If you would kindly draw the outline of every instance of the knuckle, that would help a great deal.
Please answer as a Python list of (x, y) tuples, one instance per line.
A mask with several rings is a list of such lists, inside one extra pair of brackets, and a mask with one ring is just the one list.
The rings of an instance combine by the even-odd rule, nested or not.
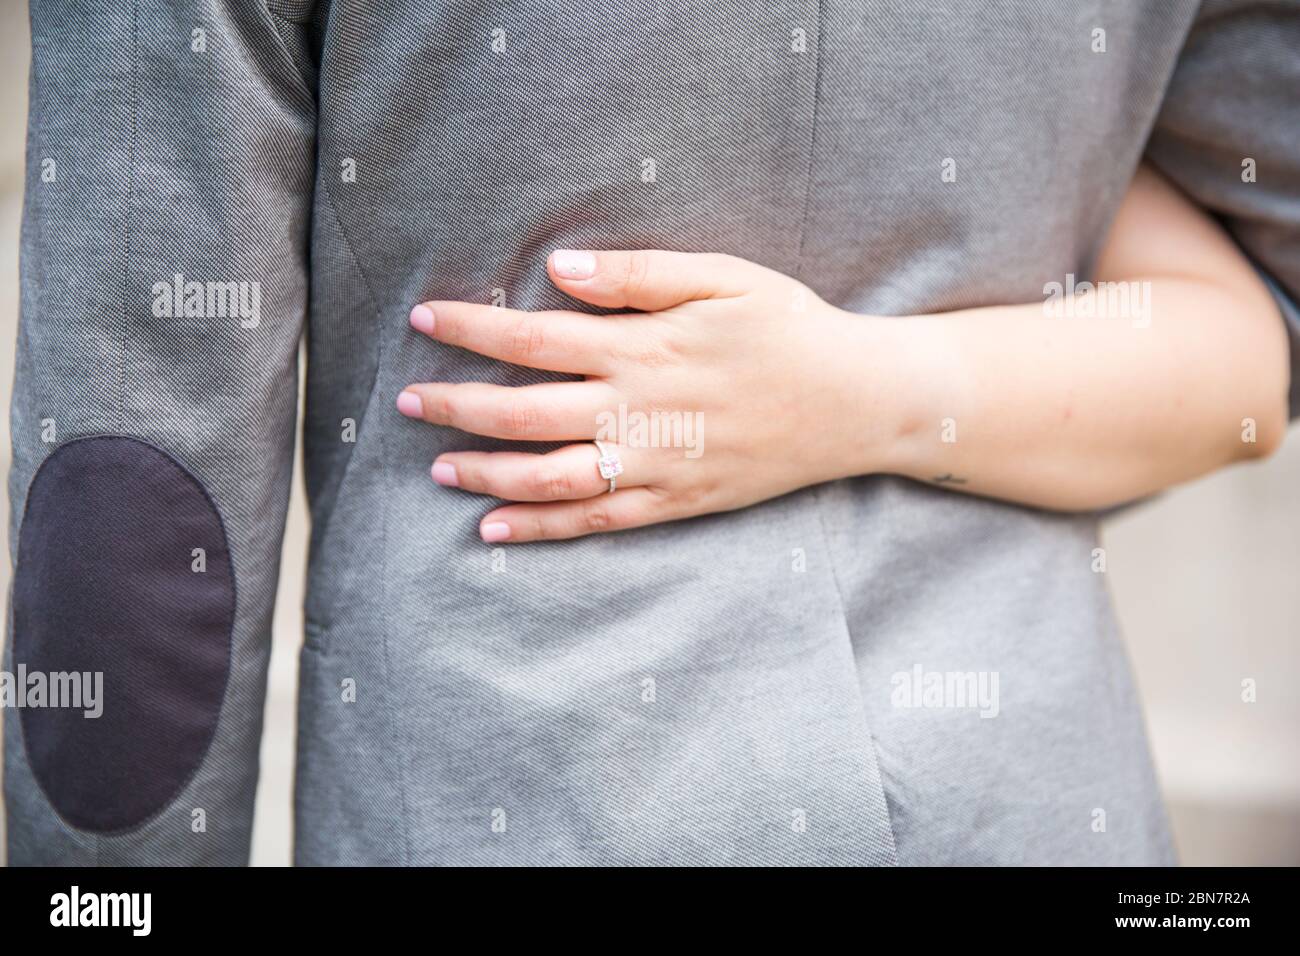
[(456, 310), (443, 308), (439, 312), (437, 319), (436, 330), (437, 339), (453, 343), (463, 341), (465, 336), (465, 325), (463, 319)]
[(659, 338), (647, 352), (646, 361), (653, 367), (661, 368), (679, 364), (690, 354), (691, 350), (686, 338), (674, 329)]
[(630, 350), (626, 357), (636, 366), (648, 370), (659, 370), (673, 364), (672, 355), (672, 349), (656, 344), (650, 344), (636, 347)]
[(503, 407), (499, 414), (498, 424), (501, 430), (511, 435), (525, 437), (540, 433), (543, 423), (543, 417), (539, 409), (530, 403), (522, 401), (511, 401)]
[(689, 510), (700, 507), (708, 496), (706, 488), (698, 484), (689, 484), (674, 491), (674, 498), (679, 505)]
[(542, 325), (533, 318), (525, 316), (514, 321), (507, 330), (505, 346), (507, 353), (518, 358), (532, 358), (541, 354), (545, 347), (545, 333)]
[(607, 507), (603, 504), (589, 504), (582, 509), (580, 520), (582, 528), (589, 532), (598, 532), (606, 530), (611, 526), (612, 519)]
[(461, 482), (463, 486), (483, 494), (487, 494), (496, 497), (506, 497), (500, 493), (500, 483), (490, 469), (477, 466), (471, 466)]
[(459, 403), (453, 394), (454, 388), (445, 388), (439, 390), (433, 397), (432, 401), (427, 401), (426, 404), (436, 424), (453, 425), (459, 421), (460, 411)]
[(532, 475), (530, 484), (531, 490), (536, 496), (548, 499), (564, 499), (572, 496), (572, 481), (568, 474), (552, 469), (540, 469)]
[(649, 252), (642, 250), (630, 252), (625, 259), (624, 265), (623, 286), (626, 293), (631, 297), (636, 297), (647, 285), (651, 268)]
[(659, 369), (672, 364), (678, 356), (679, 351), (675, 336), (669, 328), (654, 329), (652, 334), (640, 336), (626, 345), (627, 357), (637, 365), (652, 369)]
[(637, 366), (648, 369), (660, 369), (674, 365), (686, 355), (687, 348), (682, 336), (669, 322), (664, 321), (636, 336), (628, 336), (626, 341), (617, 345), (619, 357)]

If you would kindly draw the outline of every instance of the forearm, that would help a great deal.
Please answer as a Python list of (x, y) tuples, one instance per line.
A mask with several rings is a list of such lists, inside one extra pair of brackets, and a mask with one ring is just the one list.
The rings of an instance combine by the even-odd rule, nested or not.
[[(1282, 324), (1266, 290), (1179, 277), (1150, 279), (1149, 312), (1143, 317), (1048, 317), (1041, 302), (900, 319), (873, 320), (861, 346), (898, 357), (891, 402), (873, 401), (873, 412), (891, 408), (883, 442), (859, 449), (858, 471), (888, 471), (959, 491), (1060, 510), (1099, 509), (1137, 498), (1238, 460), (1268, 453), (1278, 444), (1286, 427), (1287, 351)], [(1076, 312), (1087, 303), (1077, 296)]]

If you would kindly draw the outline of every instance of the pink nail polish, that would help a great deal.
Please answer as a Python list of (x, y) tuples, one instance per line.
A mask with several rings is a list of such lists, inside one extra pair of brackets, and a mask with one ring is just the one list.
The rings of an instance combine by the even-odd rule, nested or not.
[(458, 487), (458, 478), (455, 467), (452, 464), (443, 462), (435, 462), (432, 466), (431, 472), (433, 480), (441, 485), (449, 487)]
[(481, 526), (480, 532), (483, 541), (487, 543), (493, 543), (507, 540), (510, 536), (511, 531), (509, 525), (503, 522), (489, 522)]
[(435, 318), (433, 310), (422, 304), (414, 307), (410, 313), (409, 320), (412, 327), (421, 333), (432, 336), (435, 328)]
[(596, 259), (592, 252), (581, 250), (570, 250), (563, 249), (552, 252), (551, 259), (554, 269), (559, 276), (570, 279), (586, 279), (592, 277), (596, 270)]
[(403, 391), (397, 398), (396, 405), (400, 413), (406, 416), (417, 418), (422, 417), (423, 412), (422, 407), (422, 402), (418, 395), (413, 392), (407, 391)]

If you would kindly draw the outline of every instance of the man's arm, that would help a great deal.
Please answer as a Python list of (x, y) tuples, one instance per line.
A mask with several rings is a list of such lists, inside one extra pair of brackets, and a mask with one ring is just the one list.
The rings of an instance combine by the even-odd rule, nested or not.
[(101, 676), (100, 715), (33, 707), (9, 713), (4, 770), (11, 864), (240, 864), (248, 857), (271, 619), (294, 442), (297, 349), (305, 312), (309, 214), (314, 171), (315, 101), (305, 28), (281, 20), (258, 3), (62, 2), (33, 0), (33, 54), (21, 271), (22, 302), (12, 423), (11, 546), (15, 567), (8, 652), (11, 667)]

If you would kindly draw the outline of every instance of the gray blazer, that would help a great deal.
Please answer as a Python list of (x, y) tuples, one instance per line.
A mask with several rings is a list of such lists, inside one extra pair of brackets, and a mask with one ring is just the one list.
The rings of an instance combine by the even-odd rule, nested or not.
[(475, 534), (487, 501), (434, 486), (427, 467), (438, 452), (505, 444), (409, 421), (392, 408), (402, 386), (427, 379), (527, 384), (547, 376), (435, 343), (408, 328), (410, 306), (428, 298), (495, 301), (521, 309), (575, 307), (545, 277), (551, 248), (669, 248), (732, 253), (800, 278), (841, 308), (895, 315), (1042, 299), (1045, 284), (1083, 276), (1143, 154), (1223, 221), (1271, 281), (1292, 324), (1300, 291), (1300, 6), (1247, 0), (918, 4), (660, 0), (432, 4), (410, 0), (35, 1), (18, 377), (13, 402), (11, 672), (103, 675), (103, 715), (29, 705), (5, 720), (9, 856), (12, 863), (243, 863), (248, 852), (274, 592), (294, 446), (299, 341), (307, 339), (304, 450), (313, 524), (299, 716), (296, 861), (306, 864), (1136, 864), (1173, 860), (1140, 712), (1098, 560), (1096, 517), (1039, 512), (880, 476), (833, 482), (737, 512), (607, 536), (497, 550)]

